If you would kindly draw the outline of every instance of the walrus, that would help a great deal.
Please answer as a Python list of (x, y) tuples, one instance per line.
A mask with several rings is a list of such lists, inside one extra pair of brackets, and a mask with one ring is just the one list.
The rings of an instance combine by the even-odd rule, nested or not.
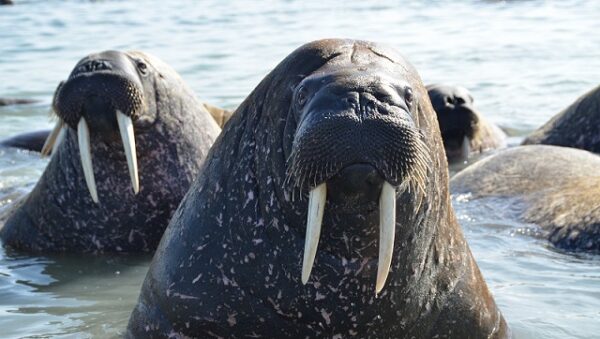
[(0, 237), (5, 245), (21, 250), (36, 252), (100, 253), (107, 252), (150, 252), (155, 249), (172, 214), (190, 186), (220, 129), (210, 115), (175, 71), (159, 59), (143, 52), (106, 51), (84, 57), (75, 67), (65, 82), (58, 88), (53, 101), (53, 109), (59, 119), (49, 138), (48, 148), (54, 148), (53, 155), (40, 179), (30, 194), (16, 204), (0, 222), (5, 221), (0, 233)]
[(37, 100), (32, 99), (12, 98), (0, 98), (0, 106), (19, 105), (28, 104), (32, 104), (38, 102)]
[(126, 337), (240, 337), (297, 338), (313, 337), (408, 338), (415, 337), (506, 338), (508, 329), (470, 252), (449, 202), (447, 166), (437, 121), (421, 79), (413, 67), (390, 48), (370, 42), (332, 39), (312, 42), (298, 48), (271, 71), (237, 109), (212, 148), (200, 174), (173, 217), (156, 252), (128, 326)]
[(532, 133), (523, 141), (522, 145), (537, 144), (542, 144), (569, 147), (581, 149), (596, 153), (600, 153), (600, 85), (580, 97), (573, 103), (557, 114), (541, 127)]
[(427, 85), (428, 94), (437, 116), (446, 153), (449, 163), (465, 161), (471, 153), (480, 153), (491, 150), (506, 147), (506, 134), (496, 125), (488, 121), (476, 108), (471, 93), (464, 87), (439, 84)]
[(470, 166), (453, 177), (451, 181), (451, 190), (453, 194), (469, 194), (468, 200), (489, 198), (502, 210), (507, 212), (506, 217), (523, 222), (538, 225), (542, 231), (542, 236), (558, 248), (567, 251), (600, 253), (600, 209), (598, 203), (600, 196), (600, 157), (590, 152), (571, 148), (543, 145), (529, 145), (505, 150)]
[(50, 134), (50, 130), (39, 130), (37, 131), (24, 133), (17, 135), (11, 137), (0, 141), (0, 146), (7, 147), (11, 147), (25, 150), (35, 152), (41, 152), (45, 143), (48, 138)]

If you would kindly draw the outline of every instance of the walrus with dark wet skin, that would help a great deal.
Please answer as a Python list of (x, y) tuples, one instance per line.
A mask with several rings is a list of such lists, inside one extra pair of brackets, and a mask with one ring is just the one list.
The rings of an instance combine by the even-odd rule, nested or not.
[(220, 128), (176, 72), (162, 61), (143, 52), (127, 52), (107, 51), (86, 57), (77, 64), (68, 79), (57, 90), (53, 104), (58, 121), (50, 136), (46, 149), (54, 149), (53, 156), (33, 191), (1, 218), (0, 237), (5, 245), (22, 250), (37, 252), (149, 252), (155, 249), (171, 216), (196, 176), (209, 148), (220, 132)]
[(506, 147), (506, 135), (499, 127), (485, 119), (474, 104), (474, 100), (470, 92), (464, 87), (439, 84), (427, 85), (428, 94), (438, 119), (447, 157), (450, 163), (464, 161), (468, 158), (470, 153), (481, 153), (491, 150)]
[(569, 147), (581, 149), (596, 153), (600, 153), (600, 86), (597, 86), (577, 99), (576, 101), (557, 114), (541, 127), (532, 133), (523, 141), (523, 145), (534, 144), (542, 144)]
[(130, 320), (126, 336), (132, 338), (184, 337), (263, 338), (306, 337), (413, 338), (451, 337), (458, 338), (506, 338), (508, 329), (471, 254), (449, 203), (447, 165), (437, 122), (426, 91), (416, 71), (391, 49), (374, 43), (350, 40), (321, 40), (304, 45), (287, 57), (263, 80), (235, 112), (211, 150), (200, 175), (178, 208), (157, 250)]

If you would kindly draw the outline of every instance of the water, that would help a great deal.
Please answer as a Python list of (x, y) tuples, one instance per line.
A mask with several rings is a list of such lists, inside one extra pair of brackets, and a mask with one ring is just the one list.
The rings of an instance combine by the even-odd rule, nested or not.
[[(66, 77), (76, 62), (85, 54), (106, 49), (140, 49), (157, 55), (177, 69), (202, 100), (233, 109), (282, 58), (304, 42), (323, 37), (351, 37), (384, 42), (397, 48), (416, 66), (425, 82), (459, 83), (472, 91), (479, 109), (491, 119), (514, 133), (513, 143), (598, 83), (600, 69), (600, 1), (554, 1), (497, 2), (491, 1), (435, 2), (414, 1), (400, 5), (394, 2), (356, 1), (334, 2), (318, 1), (121, 1), (117, 2), (57, 1), (18, 1), (16, 6), (0, 8), (0, 96), (41, 99), (41, 104), (0, 108), (0, 138), (20, 132), (50, 127), (48, 113), (51, 96), (58, 82)], [(529, 226), (506, 221), (493, 205), (467, 203), (457, 196), (454, 203), (469, 244), (497, 301), (517, 338), (591, 338), (600, 336), (600, 258), (559, 253), (531, 234), (536, 231)], [(25, 256), (0, 250), (0, 337), (116, 337), (123, 331), (150, 259), (146, 257), (99, 258), (45, 257)], [(6, 208), (14, 198), (29, 190), (43, 171), (46, 162), (27, 152), (0, 149), (0, 209)]]

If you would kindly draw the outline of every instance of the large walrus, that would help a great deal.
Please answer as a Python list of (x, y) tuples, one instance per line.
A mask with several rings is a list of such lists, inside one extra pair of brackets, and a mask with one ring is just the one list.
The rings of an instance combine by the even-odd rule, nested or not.
[(578, 98), (575, 102), (556, 115), (544, 125), (529, 135), (523, 142), (523, 144), (544, 144), (577, 148), (589, 151), (596, 153), (600, 153), (600, 86), (597, 87)]
[(50, 146), (55, 145), (55, 151), (41, 178), (31, 193), (11, 210), (9, 215), (0, 218), (0, 237), (6, 245), (19, 249), (38, 252), (121, 252), (154, 251), (171, 216), (196, 176), (209, 148), (220, 132), (219, 127), (175, 71), (158, 59), (142, 52), (127, 52), (107, 51), (86, 57), (77, 64), (66, 82), (56, 90), (53, 106), (59, 120), (49, 139)]
[(507, 213), (506, 217), (540, 226), (545, 237), (553, 244), (559, 248), (570, 251), (600, 252), (600, 206), (598, 202), (600, 198), (600, 156), (584, 151), (570, 148), (542, 145), (532, 145), (508, 149), (483, 160), (458, 173), (451, 181), (452, 194), (469, 194), (469, 200), (491, 198), (490, 203)]
[(471, 153), (480, 153), (491, 150), (506, 147), (506, 135), (499, 127), (485, 119), (481, 113), (476, 109), (472, 95), (465, 87), (437, 84), (427, 86), (428, 94), (437, 116), (446, 154), (449, 162), (465, 161)]
[(425, 89), (415, 69), (391, 49), (369, 42), (346, 40), (322, 40), (303, 45), (281, 62), (258, 86), (239, 107), (212, 148), (201, 173), (174, 216), (158, 248), (129, 323), (127, 337), (228, 337), (303, 338), (307, 337), (412, 338), (506, 338), (508, 329), (472, 256), (451, 207), (448, 190), (448, 171), (438, 125)]

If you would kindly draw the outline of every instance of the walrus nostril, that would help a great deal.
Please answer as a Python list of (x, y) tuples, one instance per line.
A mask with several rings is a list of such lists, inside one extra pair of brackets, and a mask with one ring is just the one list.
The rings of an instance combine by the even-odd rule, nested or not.
[(76, 74), (84, 73), (88, 73), (97, 71), (108, 70), (112, 69), (112, 68), (109, 62), (105, 60), (90, 60), (77, 67)]

